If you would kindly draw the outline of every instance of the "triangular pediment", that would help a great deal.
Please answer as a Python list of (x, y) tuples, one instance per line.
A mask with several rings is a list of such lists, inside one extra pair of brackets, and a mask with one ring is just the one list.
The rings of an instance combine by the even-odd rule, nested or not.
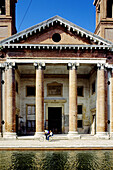
[[(112, 45), (112, 42), (106, 40), (84, 29), (62, 18), (58, 16), (55, 16), (41, 23), (31, 27), (25, 30), (10, 37), (6, 39), (1, 41), (1, 46), (5, 45), (22, 44), (43, 44), (47, 45), (51, 44), (62, 45), (78, 45), (89, 45), (108, 45), (106, 46)], [(53, 34), (54, 34), (57, 33), (61, 35), (61, 40), (58, 42), (54, 42), (52, 38)]]
[(73, 32), (66, 30), (61, 26), (57, 25), (59, 26), (55, 25), (57, 26), (54, 26), (40, 33), (35, 34), (25, 39), (20, 41), (20, 43), (25, 44), (52, 44), (50, 45), (55, 44), (53, 45), (57, 44), (61, 45), (65, 44), (66, 45), (68, 44), (72, 45), (70, 44), (76, 45), (83, 44), (87, 45), (85, 44), (96, 44), (87, 39), (76, 34), (76, 36)]

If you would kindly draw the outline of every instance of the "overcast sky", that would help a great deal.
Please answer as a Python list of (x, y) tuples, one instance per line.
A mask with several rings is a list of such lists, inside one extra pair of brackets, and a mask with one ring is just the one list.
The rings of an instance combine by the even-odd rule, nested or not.
[[(93, 1), (95, 0), (18, 0), (18, 2), (16, 6), (16, 20), (17, 32), (19, 32), (34, 25), (39, 23), (52, 17), (56, 15), (58, 15), (63, 18), (68, 20), (81, 27), (89, 31), (94, 32), (95, 28), (95, 8), (93, 4)], [(27, 10), (27, 14), (26, 12)]]

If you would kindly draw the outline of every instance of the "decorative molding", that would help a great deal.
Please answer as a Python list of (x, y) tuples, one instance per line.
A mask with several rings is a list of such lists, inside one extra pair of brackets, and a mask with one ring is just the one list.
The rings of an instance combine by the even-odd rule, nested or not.
[(88, 64), (96, 64), (100, 63), (105, 64), (106, 62), (106, 58), (91, 58), (93, 59), (89, 58), (91, 59), (87, 58), (75, 58), (71, 59), (71, 60), (67, 58), (51, 59), (40, 59), (42, 58), (36, 59), (27, 59), (23, 58), (25, 59), (21, 58), (23, 59), (8, 58), (7, 57), (7, 62), (13, 62), (21, 64), (27, 64), (25, 63), (32, 64), (37, 63), (54, 64), (52, 63), (57, 64), (65, 64), (63, 63), (68, 64), (69, 62), (73, 63)]
[(106, 63), (105, 66), (105, 68), (110, 69), (112, 69), (113, 71), (113, 64)]
[(48, 83), (47, 86), (47, 95), (48, 97), (55, 96), (63, 96), (63, 84), (56, 82), (51, 82), (53, 83)]
[(41, 50), (39, 49), (46, 50), (54, 49), (57, 50), (68, 50), (66, 49), (71, 50), (111, 50), (112, 52), (112, 46), (110, 45), (89, 45), (91, 44), (83, 45), (85, 44), (81, 45), (75, 45), (71, 44), (73, 45), (69, 45), (53, 44), (21, 44), (17, 43), (19, 44), (4, 44), (2, 47), (3, 49), (8, 48), (8, 49), (12, 48), (27, 49), (36, 49)]
[(75, 70), (73, 69), (77, 70), (77, 68), (79, 65), (79, 63), (68, 63), (67, 69), (70, 70)]
[(99, 70), (105, 69), (105, 64), (99, 63), (97, 63), (97, 66)]
[(62, 98), (58, 98), (54, 97), (56, 98), (44, 98), (44, 103), (66, 103), (68, 101), (66, 99)]
[(6, 70), (10, 68), (15, 68), (15, 62), (3, 62), (5, 63), (0, 63), (0, 68), (6, 69)]
[(39, 62), (34, 62), (34, 65), (36, 69), (40, 69), (45, 70), (45, 64), (46, 63), (42, 62), (37, 63)]

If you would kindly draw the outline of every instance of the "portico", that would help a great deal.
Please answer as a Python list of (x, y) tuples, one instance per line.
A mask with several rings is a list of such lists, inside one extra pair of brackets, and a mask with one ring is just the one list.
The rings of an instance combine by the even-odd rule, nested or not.
[[(12, 74), (11, 85), (18, 84), (18, 92), (19, 93), (15, 92), (15, 97), (13, 91), (7, 91), (7, 95), (11, 98), (7, 98), (7, 101), (9, 104), (15, 101), (16, 109), (15, 107), (15, 112), (18, 116), (18, 131), (19, 135), (33, 134), (36, 136), (42, 134), (44, 128), (48, 128), (48, 108), (53, 107), (62, 107), (62, 126), (61, 124), (62, 133), (65, 133), (73, 135), (88, 133), (91, 133), (91, 129), (90, 110), (96, 107), (96, 101), (103, 99), (102, 95), (98, 95), (98, 89), (100, 89), (100, 83), (96, 85), (97, 92), (95, 89), (95, 94), (92, 95), (92, 73), (93, 75), (93, 79), (95, 74), (95, 81), (99, 81), (98, 69), (95, 70), (95, 66), (98, 66), (98, 61), (94, 63), (86, 63), (86, 60), (81, 60), (81, 63), (73, 62), (66, 63), (67, 61), (61, 64), (60, 61), (54, 61), (54, 63), (48, 63), (48, 61), (44, 62), (24, 63), (15, 63), (16, 67), (14, 68), (10, 62), (9, 65), (9, 69), (7, 66), (7, 76), (9, 76), (9, 70)], [(15, 127), (15, 119), (12, 120), (10, 115), (7, 119), (7, 114), (13, 114), (14, 108), (12, 110), (10, 106), (10, 109), (6, 110), (4, 137), (8, 137), (8, 135), (15, 135), (16, 130), (12, 128)], [(26, 94), (27, 92), (27, 87), (36, 87), (36, 92), (34, 96)], [(96, 134), (100, 127), (98, 122), (100, 119), (98, 115), (100, 111), (96, 112)], [(103, 128), (101, 133), (106, 133), (105, 128), (105, 111), (101, 117), (101, 120), (103, 115)], [(83, 87), (83, 96), (77, 95), (77, 87)], [(77, 114), (78, 110), (78, 105), (82, 107), (82, 114)], [(106, 60), (100, 60), (102, 66), (104, 66)], [(30, 110), (34, 108), (29, 106), (35, 106), (34, 113), (31, 113)], [(35, 129), (27, 132), (27, 127)], [(78, 122), (82, 122), (82, 126), (78, 127)], [(87, 74), (83, 76), (82, 72), (86, 72)], [(11, 128), (7, 127), (8, 121)], [(103, 81), (101, 86), (104, 86), (104, 81)], [(53, 89), (59, 91), (52, 92)], [(13, 84), (14, 78), (15, 80), (15, 84)], [(96, 96), (100, 96), (99, 100)], [(98, 107), (101, 105), (97, 103)], [(60, 90), (62, 91), (60, 96)], [(10, 97), (9, 92), (12, 95)], [(33, 124), (33, 119), (35, 123)], [(86, 85), (83, 83), (86, 82)], [(22, 132), (22, 128), (24, 129)], [(91, 97), (88, 96), (91, 95)]]
[[(112, 75), (110, 71), (112, 68), (112, 63), (108, 62), (107, 56), (112, 55), (111, 48), (111, 42), (101, 38), (57, 16), (39, 25), (37, 25), (19, 34), (14, 35), (1, 43), (2, 48), (1, 52), (4, 57), (0, 65), (3, 70), (1, 73), (1, 79), (5, 82), (2, 86), (1, 101), (1, 118), (5, 123), (2, 127), (1, 131), (3, 134), (4, 138), (11, 138), (23, 135), (33, 135), (37, 137), (42, 134), (45, 128), (51, 130), (56, 134), (67, 134), (67, 136), (80, 136), (80, 134), (89, 134), (104, 138), (108, 135), (108, 117), (110, 117), (111, 124), (110, 125), (110, 132), (112, 132), (112, 104), (110, 104), (110, 110), (108, 110), (108, 106), (112, 101)], [(111, 81), (110, 88), (108, 85), (108, 80)], [(110, 91), (110, 95), (108, 95), (108, 91)]]

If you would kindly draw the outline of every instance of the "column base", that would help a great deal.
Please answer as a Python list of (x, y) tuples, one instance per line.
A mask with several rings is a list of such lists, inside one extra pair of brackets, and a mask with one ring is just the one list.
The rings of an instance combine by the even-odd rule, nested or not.
[(16, 133), (12, 132), (6, 132), (3, 134), (3, 138), (6, 139), (16, 139), (17, 137)]
[(108, 132), (97, 132), (95, 136), (96, 136), (97, 139), (109, 139), (109, 135)]
[(80, 139), (81, 136), (79, 135), (77, 131), (76, 132), (70, 131), (69, 131), (67, 135), (68, 137), (68, 139)]
[(35, 139), (40, 137), (40, 136), (44, 135), (44, 132), (35, 132), (34, 139), (35, 137)]

